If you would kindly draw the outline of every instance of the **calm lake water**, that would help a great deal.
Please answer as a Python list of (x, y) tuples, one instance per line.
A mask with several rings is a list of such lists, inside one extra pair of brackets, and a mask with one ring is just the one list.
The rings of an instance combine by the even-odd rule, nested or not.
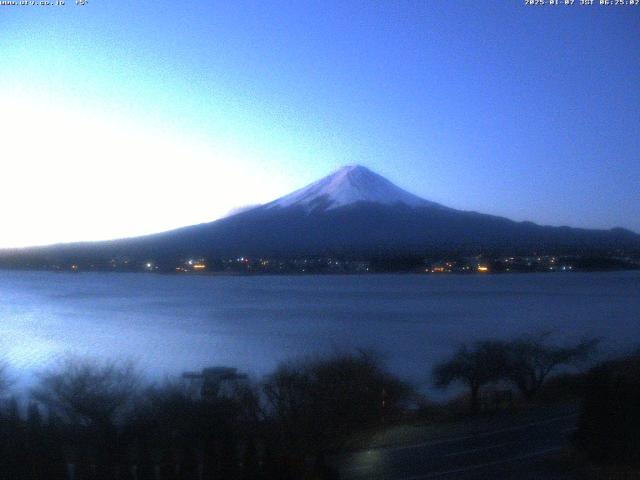
[(282, 360), (306, 354), (357, 348), (374, 348), (386, 355), (390, 368), (418, 384), (426, 385), (431, 364), (451, 353), (458, 343), (490, 337), (508, 338), (521, 333), (553, 330), (559, 339), (574, 341), (586, 335), (603, 337), (606, 351), (623, 351), (640, 343), (640, 272), (445, 276), (392, 275), (350, 276), (296, 276), (228, 277), (98, 273), (58, 274), (42, 272), (0, 272), (0, 354), (10, 361), (14, 372), (32, 372), (67, 353), (101, 357), (134, 359), (147, 374), (155, 377), (215, 365), (233, 365), (258, 375), (269, 372)]

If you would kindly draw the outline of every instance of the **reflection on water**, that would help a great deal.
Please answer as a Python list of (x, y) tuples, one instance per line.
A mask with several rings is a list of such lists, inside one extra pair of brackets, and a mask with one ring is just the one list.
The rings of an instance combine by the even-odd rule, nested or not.
[(0, 350), (16, 370), (30, 371), (65, 353), (135, 359), (148, 374), (156, 376), (201, 368), (213, 364), (229, 364), (260, 375), (271, 370), (277, 362), (292, 356), (370, 346), (386, 354), (391, 368), (419, 384), (427, 383), (431, 362), (446, 355), (460, 342), (492, 336), (509, 337), (525, 332), (552, 330), (571, 341), (586, 335), (604, 337), (606, 349), (629, 349), (640, 335), (640, 276), (637, 272), (463, 276), (380, 275), (368, 276), (224, 277), (94, 273), (68, 274), (0, 271)]

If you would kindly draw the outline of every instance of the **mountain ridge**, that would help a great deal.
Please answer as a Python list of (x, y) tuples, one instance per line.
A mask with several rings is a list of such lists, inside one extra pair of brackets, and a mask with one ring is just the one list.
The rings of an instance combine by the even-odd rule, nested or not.
[(269, 203), (210, 222), (139, 237), (98, 242), (87, 242), (0, 252), (1, 263), (62, 264), (77, 261), (105, 263), (117, 259), (127, 258), (136, 261), (161, 260), (168, 264), (187, 258), (217, 258), (249, 255), (259, 257), (288, 257), (306, 255), (340, 255), (354, 257), (373, 255), (427, 254), (437, 252), (480, 253), (485, 251), (518, 252), (574, 252), (592, 250), (629, 250), (640, 253), (640, 235), (619, 227), (607, 230), (544, 226), (527, 221), (517, 222), (503, 217), (453, 209), (424, 199), (406, 191), (363, 166), (350, 165), (302, 188)]

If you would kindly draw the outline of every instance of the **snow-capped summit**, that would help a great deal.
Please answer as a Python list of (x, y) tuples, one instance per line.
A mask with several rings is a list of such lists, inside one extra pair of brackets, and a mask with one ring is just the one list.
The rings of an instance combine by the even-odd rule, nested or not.
[(268, 204), (264, 206), (270, 208), (303, 207), (309, 211), (317, 209), (329, 210), (360, 202), (366, 202), (389, 205), (403, 204), (412, 207), (442, 207), (438, 204), (425, 200), (398, 187), (386, 179), (363, 166), (357, 165), (351, 165), (343, 167), (331, 174), (307, 186)]

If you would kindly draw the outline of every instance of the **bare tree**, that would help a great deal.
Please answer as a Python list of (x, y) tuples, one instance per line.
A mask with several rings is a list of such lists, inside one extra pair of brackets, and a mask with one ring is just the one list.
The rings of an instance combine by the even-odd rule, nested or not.
[(381, 361), (373, 353), (360, 352), (352, 354), (342, 354), (295, 364), (282, 365), (266, 382), (263, 387), (269, 410), (284, 438), (298, 438), (296, 448), (305, 445), (318, 446), (324, 443), (338, 441), (355, 430), (378, 423), (400, 412), (412, 392), (409, 386), (387, 371)]
[(483, 341), (475, 343), (472, 348), (466, 345), (460, 347), (451, 359), (436, 365), (433, 371), (434, 382), (437, 387), (444, 388), (455, 382), (460, 382), (466, 385), (470, 391), (470, 409), (472, 413), (477, 413), (480, 408), (480, 390), (482, 386), (504, 378), (506, 355), (505, 357), (506, 348), (504, 342), (494, 341)]
[(584, 340), (574, 345), (566, 346), (557, 346), (549, 343), (550, 331), (531, 337), (525, 337), (509, 342), (507, 352), (506, 373), (508, 378), (514, 383), (525, 399), (529, 400), (533, 398), (540, 389), (546, 379), (553, 370), (564, 365), (572, 365), (585, 360), (593, 353), (598, 343), (597, 339)]
[(132, 364), (128, 362), (96, 362), (89, 360), (69, 357), (63, 360), (58, 367), (39, 374), (40, 382), (32, 391), (33, 398), (48, 407), (49, 411), (67, 423), (80, 426), (97, 425), (114, 425), (120, 422), (131, 406), (140, 383), (140, 378)]

